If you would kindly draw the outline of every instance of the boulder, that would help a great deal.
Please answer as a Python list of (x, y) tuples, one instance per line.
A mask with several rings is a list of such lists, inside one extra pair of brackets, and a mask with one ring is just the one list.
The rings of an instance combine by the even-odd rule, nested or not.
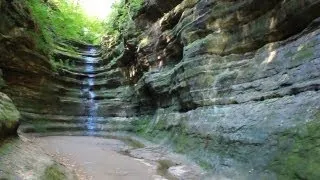
[(10, 135), (14, 135), (15, 134), (19, 124), (20, 113), (19, 112), (16, 108), (12, 101), (6, 94), (0, 93), (0, 138), (2, 138), (6, 137)]

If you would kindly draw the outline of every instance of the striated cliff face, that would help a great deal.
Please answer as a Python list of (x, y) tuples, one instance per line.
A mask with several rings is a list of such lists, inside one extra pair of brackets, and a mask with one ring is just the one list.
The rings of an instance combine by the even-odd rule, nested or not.
[[(2, 93), (5, 87), (6, 89), (7, 85), (7, 84), (3, 78), (4, 78), (3, 70), (0, 67), (0, 140), (10, 135), (12, 135), (16, 134), (16, 131), (18, 127), (20, 116), (20, 114), (15, 106), (12, 101), (6, 94)], [(5, 45), (4, 40), (6, 37), (3, 32), (9, 30), (7, 29), (12, 29), (12, 24), (9, 23), (10, 18), (11, 18), (15, 15), (13, 14), (7, 14), (7, 4), (2, 1), (0, 1), (0, 14), (1, 18), (0, 25), (0, 42), (1, 46), (0, 48), (1, 54), (3, 51), (2, 44)], [(2, 61), (6, 61), (6, 59), (4, 59), (0, 54), (0, 60)], [(17, 23), (20, 23), (25, 20), (18, 21), (21, 19), (17, 19)], [(16, 7), (14, 3), (12, 3), (12, 7), (19, 8), (17, 7)], [(9, 33), (14, 34), (14, 30)], [(3, 15), (6, 14), (7, 16)]]
[(114, 42), (112, 38), (105, 37), (101, 47), (66, 41), (57, 43), (50, 55), (60, 64), (54, 69), (49, 57), (37, 49), (36, 43), (28, 31), (37, 32), (37, 25), (33, 21), (29, 12), (21, 2), (0, 0), (0, 15), (3, 19), (0, 23), (0, 76), (0, 86), (6, 85), (1, 91), (10, 96), (20, 112), (26, 132), (43, 131), (83, 131), (87, 134), (96, 135), (102, 132), (124, 131), (138, 134), (143, 137), (170, 147), (176, 152), (185, 154), (212, 173), (213, 177), (236, 179), (320, 179), (319, 149), (320, 107), (320, 0), (271, 0), (267, 1), (251, 0), (239, 1), (233, 0), (184, 0), (174, 1), (146, 0), (144, 6), (135, 18), (136, 32), (126, 32), (121, 42)]
[(200, 0), (200, 1), (185, 0), (173, 8), (162, 8), (161, 2), (147, 3), (142, 10), (147, 10), (156, 7), (162, 9), (161, 17), (157, 19), (150, 15), (159, 16), (159, 11), (142, 11), (135, 20), (138, 29), (142, 32), (140, 36), (126, 39), (119, 45), (112, 45), (109, 41), (105, 41), (103, 52), (103, 61), (109, 61), (113, 70), (120, 68), (123, 73), (131, 82), (134, 96), (131, 101), (136, 105), (138, 114), (149, 114), (149, 116), (140, 116), (133, 122), (136, 132), (144, 137), (170, 145), (178, 152), (186, 153), (204, 167), (214, 171), (214, 175), (220, 175), (235, 179), (285, 178), (290, 179), (318, 179), (320, 175), (316, 170), (320, 168), (316, 155), (319, 149), (319, 143), (316, 139), (320, 135), (314, 130), (319, 128), (320, 89), (320, 61), (319, 56), (320, 40), (319, 19), (320, 1), (315, 0), (263, 1), (254, 0), (240, 1)]
[[(8, 95), (18, 109), (21, 115), (22, 124), (26, 127), (26, 131), (38, 131), (45, 132), (51, 130), (56, 131), (75, 130), (90, 131), (129, 129), (127, 117), (131, 117), (137, 113), (137, 105), (129, 101), (133, 95), (132, 88), (125, 85), (130, 83), (119, 70), (109, 68), (110, 64), (101, 60), (100, 47), (68, 40), (58, 40), (49, 53), (42, 52), (37, 41), (37, 35), (41, 35), (41, 30), (33, 19), (30, 11), (24, 2), (16, 0), (12, 1), (2, 0), (0, 4), (0, 15), (2, 18), (0, 22), (0, 64), (1, 74), (0, 83), (1, 91)], [(124, 124), (109, 128), (109, 122), (121, 120)]]
[(25, 4), (19, 1), (6, 1), (2, 0), (0, 4), (1, 11), (0, 13), (2, 18), (0, 32), (0, 67), (3, 72), (3, 78), (6, 84), (2, 91), (10, 95), (10, 96), (18, 107), (21, 112), (22, 110), (29, 111), (41, 111), (41, 107), (46, 107), (46, 100), (49, 96), (46, 97), (44, 91), (46, 84), (52, 75), (50, 63), (48, 59), (36, 49), (36, 43), (32, 35), (33, 32), (40, 33), (34, 21), (32, 20), (31, 15)]
[[(2, 0), (0, 4), (1, 9), (0, 14), (2, 18), (0, 26), (0, 67), (2, 70), (0, 84), (6, 84), (2, 91), (10, 96), (21, 113), (24, 120), (48, 119), (42, 115), (52, 116), (52, 120), (61, 115), (73, 118), (70, 116), (86, 116), (88, 112), (84, 101), (89, 96), (80, 91), (89, 86), (87, 79), (91, 77), (87, 74), (104, 72), (104, 69), (96, 69), (99, 63), (93, 62), (87, 62), (86, 59), (91, 58), (98, 61), (99, 51), (95, 53), (90, 53), (90, 49), (100, 49), (97, 47), (70, 41), (62, 41), (56, 42), (56, 47), (52, 49), (49, 53), (42, 52), (35, 37), (35, 34), (41, 34), (41, 30), (33, 19), (32, 15), (24, 2), (18, 1), (8, 1)], [(94, 84), (95, 88), (110, 84), (109, 79), (101, 79)], [(87, 72), (89, 67), (92, 72)], [(107, 76), (101, 76), (103, 78)]]

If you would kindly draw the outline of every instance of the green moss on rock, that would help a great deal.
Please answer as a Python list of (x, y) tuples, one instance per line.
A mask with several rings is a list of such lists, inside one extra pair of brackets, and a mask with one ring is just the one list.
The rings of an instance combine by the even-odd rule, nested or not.
[(276, 172), (279, 179), (286, 180), (299, 180), (303, 179), (312, 180), (316, 180), (320, 179), (320, 120), (320, 113), (318, 113), (313, 121), (308, 123), (302, 127), (293, 128), (287, 131), (281, 135), (278, 141), (278, 146), (281, 148), (279, 153), (270, 165), (271, 169)]
[(133, 122), (134, 129), (137, 134), (151, 141), (159, 143), (165, 139), (169, 145), (170, 144), (173, 150), (178, 153), (185, 154), (191, 158), (202, 167), (206, 169), (211, 169), (213, 164), (210, 164), (210, 160), (206, 157), (207, 150), (209, 150), (211, 145), (208, 138), (197, 135), (188, 133), (186, 128), (184, 124), (180, 123), (176, 125), (169, 125), (166, 119), (160, 119), (156, 121), (152, 121), (149, 119), (144, 119), (138, 120)]
[(67, 179), (67, 177), (64, 171), (61, 166), (58, 165), (58, 164), (54, 164), (46, 168), (45, 173), (44, 171), (43, 179), (50, 180), (63, 180)]
[(158, 174), (164, 176), (164, 177), (168, 177), (169, 176), (168, 173), (168, 169), (171, 167), (176, 165), (175, 163), (171, 161), (166, 159), (163, 159), (158, 161), (157, 172)]
[(50, 121), (46, 119), (36, 119), (38, 120), (34, 120), (32, 123), (33, 127), (31, 131), (38, 133), (46, 133), (48, 131), (46, 126), (49, 122), (50, 124)]
[(15, 133), (17, 129), (19, 122), (20, 114), (19, 112), (14, 105), (10, 98), (6, 95), (2, 93), (0, 93), (0, 138), (3, 138), (9, 135), (11, 135)]
[(313, 55), (314, 57), (314, 50), (310, 47), (303, 47), (302, 49), (297, 52), (293, 58), (294, 62), (297, 61), (303, 61), (303, 60), (311, 58)]
[(136, 133), (142, 135), (140, 134), (144, 134), (147, 128), (149, 123), (150, 123), (150, 120), (146, 119), (138, 119), (140, 120), (133, 121), (132, 124), (134, 127), (133, 131)]

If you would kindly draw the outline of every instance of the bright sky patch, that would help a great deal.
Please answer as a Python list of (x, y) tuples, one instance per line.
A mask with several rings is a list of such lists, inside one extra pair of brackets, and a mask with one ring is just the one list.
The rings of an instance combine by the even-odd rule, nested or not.
[(97, 18), (101, 20), (106, 18), (108, 14), (109, 14), (111, 10), (112, 4), (116, 2), (118, 0), (79, 0), (80, 4), (80, 5), (88, 16)]

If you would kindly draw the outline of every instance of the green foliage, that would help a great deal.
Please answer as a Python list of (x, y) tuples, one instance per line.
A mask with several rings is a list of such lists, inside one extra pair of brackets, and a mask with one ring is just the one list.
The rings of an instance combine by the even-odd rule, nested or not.
[(47, 45), (52, 45), (53, 43), (53, 39), (52, 35), (49, 30), (48, 24), (50, 24), (50, 22), (48, 18), (49, 14), (49, 12), (48, 14), (49, 8), (42, 3), (36, 0), (30, 0), (26, 2), (31, 10), (33, 17), (37, 24), (36, 31), (34, 32), (29, 32), (29, 33), (36, 41), (37, 48), (46, 52), (51, 48)]
[(146, 119), (141, 119), (139, 120), (133, 121), (132, 124), (134, 128), (133, 131), (134, 132), (138, 134), (144, 134), (150, 122), (150, 120)]
[(43, 179), (50, 180), (63, 180), (67, 179), (67, 177), (64, 172), (62, 168), (57, 164), (54, 164), (46, 168), (45, 173), (44, 171)]
[(138, 12), (141, 8), (143, 4), (144, 0), (132, 0), (125, 4), (125, 0), (121, 0), (113, 4), (112, 10), (110, 14), (105, 22), (105, 26), (106, 34), (117, 37), (115, 39), (120, 38), (120, 34), (125, 36), (129, 34), (130, 33), (135, 32), (135, 26), (133, 21), (133, 17), (137, 15)]
[(50, 61), (51, 63), (54, 71), (56, 71), (60, 68), (64, 68), (69, 69), (74, 68), (76, 66), (75, 61), (71, 61), (70, 59), (61, 60), (63, 59), (55, 59), (52, 57), (51, 56)]
[(71, 39), (88, 43), (97, 44), (103, 35), (112, 36), (114, 41), (118, 41), (122, 37), (126, 37), (131, 35), (137, 33), (133, 19), (133, 17), (137, 15), (143, 4), (144, 0), (132, 0), (126, 3), (125, 0), (116, 1), (113, 6), (110, 14), (104, 21), (100, 21), (97, 19), (87, 17), (83, 10), (71, 3), (68, 3), (68, 0), (50, 0), (46, 1), (38, 0), (27, 0), (27, 3), (31, 10), (34, 19), (37, 25), (35, 32), (29, 32), (34, 38), (39, 49), (47, 53), (51, 49), (56, 38), (65, 39)]
[(27, 3), (32, 13), (33, 17), (37, 24), (36, 32), (32, 32), (32, 35), (34, 35), (37, 41), (38, 48), (46, 51), (51, 48), (54, 38), (71, 39), (83, 41), (87, 43), (98, 43), (103, 32), (103, 24), (99, 20), (87, 17), (84, 12), (80, 7), (76, 7), (70, 3), (67, 2), (67, 0), (50, 0), (46, 2), (39, 0), (28, 0)]

